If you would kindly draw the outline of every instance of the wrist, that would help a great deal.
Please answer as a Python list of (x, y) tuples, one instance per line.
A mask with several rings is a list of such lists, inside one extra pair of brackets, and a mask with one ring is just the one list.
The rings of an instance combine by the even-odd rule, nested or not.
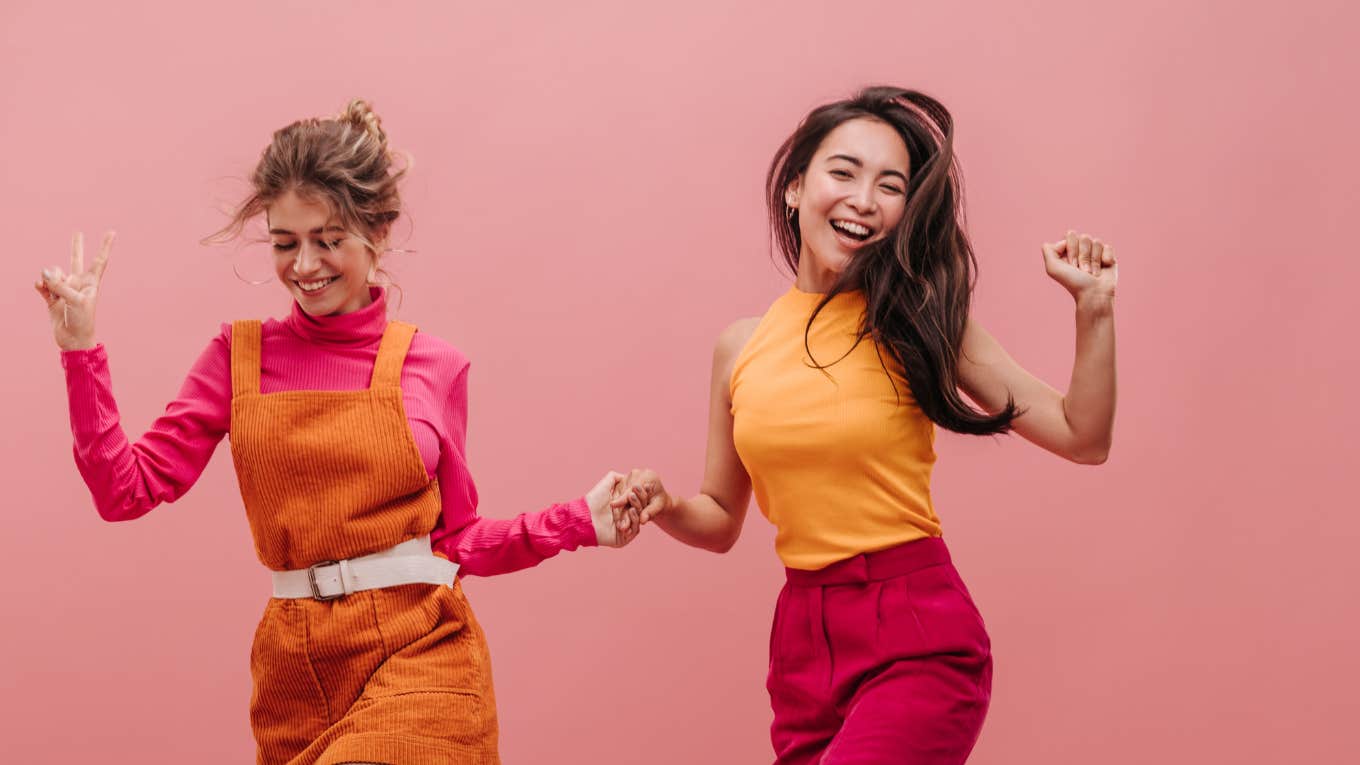
[(1089, 291), (1078, 295), (1075, 297), (1076, 311), (1079, 316), (1095, 318), (1110, 316), (1113, 312), (1114, 295), (1107, 293), (1096, 294)]
[(57, 347), (64, 351), (92, 351), (100, 343), (94, 342), (94, 338), (84, 338), (80, 339), (65, 340), (63, 343), (61, 340), (57, 340)]

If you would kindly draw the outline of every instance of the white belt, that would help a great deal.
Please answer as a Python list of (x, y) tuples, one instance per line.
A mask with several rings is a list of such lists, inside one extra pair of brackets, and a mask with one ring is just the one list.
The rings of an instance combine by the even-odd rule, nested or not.
[(452, 586), (459, 565), (433, 555), (429, 535), (401, 543), (387, 550), (346, 560), (320, 562), (304, 569), (272, 572), (274, 598), (332, 600), (356, 592), (407, 584), (420, 583)]

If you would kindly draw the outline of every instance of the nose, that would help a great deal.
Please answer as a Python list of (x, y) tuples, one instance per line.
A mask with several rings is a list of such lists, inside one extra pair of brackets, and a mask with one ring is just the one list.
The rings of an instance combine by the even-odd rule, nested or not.
[(317, 271), (321, 263), (322, 246), (308, 239), (304, 239), (299, 245), (292, 269), (296, 275), (305, 275)]
[(850, 207), (860, 214), (865, 215), (873, 213), (876, 209), (877, 205), (874, 193), (874, 187), (872, 183), (862, 183), (857, 186), (847, 200)]

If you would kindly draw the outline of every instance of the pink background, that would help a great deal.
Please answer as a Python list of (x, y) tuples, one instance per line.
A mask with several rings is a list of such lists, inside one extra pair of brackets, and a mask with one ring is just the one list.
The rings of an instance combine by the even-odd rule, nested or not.
[[(760, 186), (771, 153), (809, 108), (872, 81), (918, 86), (954, 110), (981, 273), (975, 312), (1024, 365), (1064, 388), (1072, 355), (1071, 300), (1044, 276), (1037, 244), (1075, 226), (1113, 240), (1123, 261), (1119, 303), (1120, 406), (1115, 451), (1104, 468), (1078, 468), (1016, 440), (940, 436), (936, 497), (956, 559), (988, 621), (998, 661), (993, 706), (973, 763), (1336, 762), (1355, 749), (1360, 513), (1344, 474), (1355, 475), (1356, 377), (1357, 56), (1350, 47), (1360, 14), (1341, 0), (1259, 5), (1149, 1), (1099, 11), (1090, 2), (769, 4), (596, 2), (505, 4), (331, 2), (58, 4), (7, 0), (0, 14), (0, 161), (7, 254), (0, 262), (6, 360), (0, 418), (7, 519), (1, 542), (0, 735), (13, 762), (247, 762), (253, 751), (247, 720), (249, 643), (268, 585), (253, 556), (225, 444), (194, 492), (136, 524), (99, 521), (70, 459), (62, 376), (42, 308), (29, 286), (43, 265), (64, 263), (70, 231), (120, 231), (99, 317), (127, 427), (139, 433), (172, 397), (190, 363), (224, 320), (285, 312), (283, 292), (236, 279), (229, 250), (201, 248), (274, 128), (362, 96), (374, 102), (396, 144), (413, 152), (407, 254), (391, 263), (406, 294), (400, 316), (456, 343), (473, 359), (470, 451), (486, 514), (504, 517), (582, 493), (607, 469), (651, 465), (678, 491), (694, 491), (702, 469), (708, 366), (714, 335), (734, 317), (759, 313), (787, 284), (770, 263)], [(721, 558), (649, 534), (624, 551), (583, 550), (522, 573), (466, 586), (492, 640), (506, 762), (768, 762), (764, 678), (769, 616), (782, 575), (765, 521), (754, 513), (736, 550)], [(260, 252), (244, 252), (242, 271), (266, 274)]]

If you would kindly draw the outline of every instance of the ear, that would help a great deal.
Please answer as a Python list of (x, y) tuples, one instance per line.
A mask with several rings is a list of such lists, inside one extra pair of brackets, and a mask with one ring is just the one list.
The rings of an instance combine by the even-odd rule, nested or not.
[(802, 175), (800, 174), (791, 181), (786, 188), (784, 194), (784, 199), (787, 206), (793, 208), (798, 208)]

